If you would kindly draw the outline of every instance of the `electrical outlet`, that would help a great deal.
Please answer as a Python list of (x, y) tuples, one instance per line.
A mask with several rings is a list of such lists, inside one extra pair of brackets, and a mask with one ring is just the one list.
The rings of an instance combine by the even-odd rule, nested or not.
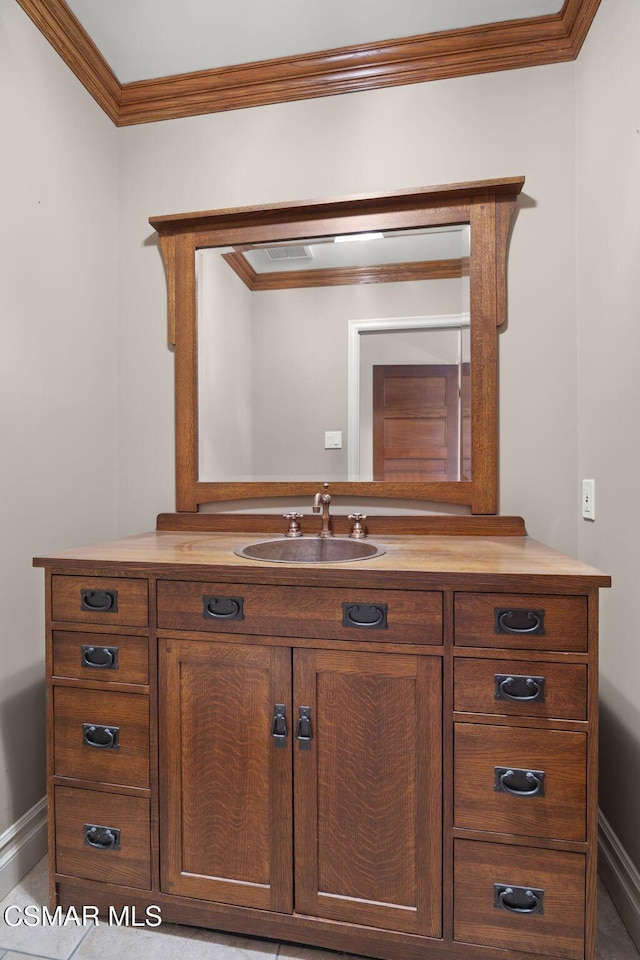
[(595, 479), (583, 479), (582, 486), (582, 517), (587, 520), (595, 521)]

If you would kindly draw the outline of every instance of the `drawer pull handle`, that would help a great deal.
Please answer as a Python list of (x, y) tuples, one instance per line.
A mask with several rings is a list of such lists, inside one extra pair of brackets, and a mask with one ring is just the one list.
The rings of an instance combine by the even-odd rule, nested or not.
[(203, 618), (207, 619), (244, 620), (243, 609), (243, 598), (233, 597), (225, 597), (206, 595), (203, 598)]
[(387, 629), (387, 604), (363, 604), (343, 603), (343, 618), (342, 625), (346, 627), (351, 627), (375, 629)]
[(304, 750), (310, 750), (312, 737), (311, 716), (311, 707), (301, 706), (299, 709), (299, 715), (297, 723), (295, 736), (299, 744), (299, 749)]
[(95, 612), (117, 612), (117, 602), (118, 590), (103, 590), (81, 589), (81, 610)]
[(99, 669), (118, 669), (118, 647), (96, 647), (89, 645), (82, 645), (81, 663), (83, 667), (87, 667)]
[(516, 914), (543, 914), (544, 891), (539, 889), (494, 884), (494, 906), (499, 909), (503, 909)]
[(276, 748), (286, 748), (288, 733), (286, 719), (286, 705), (282, 704), (275, 704), (274, 711), (274, 715), (272, 725), (272, 735), (274, 742)]
[[(495, 699), (502, 699), (517, 702), (544, 702), (545, 677), (517, 676), (494, 674), (495, 686)], [(528, 691), (519, 693), (517, 690)]]
[(111, 749), (115, 750), (119, 749), (119, 727), (113, 727), (89, 724), (84, 723), (83, 726), (83, 743), (88, 746), (100, 749)]
[(107, 827), (89, 824), (84, 824), (84, 843), (92, 848), (102, 850), (120, 850), (120, 830), (116, 828)]
[(495, 774), (494, 787), (495, 792), (503, 792), (518, 797), (527, 797), (544, 796), (544, 788), (545, 772), (514, 768), (496, 767), (494, 769)]
[(545, 635), (544, 624), (545, 610), (534, 610), (523, 608), (495, 608), (495, 634), (505, 633), (516, 635), (526, 635), (530, 634)]

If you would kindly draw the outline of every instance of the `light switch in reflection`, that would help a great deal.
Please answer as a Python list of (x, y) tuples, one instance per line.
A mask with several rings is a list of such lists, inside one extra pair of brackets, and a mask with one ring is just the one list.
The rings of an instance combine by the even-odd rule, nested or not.
[(324, 445), (325, 449), (342, 449), (342, 431), (325, 431), (325, 440)]

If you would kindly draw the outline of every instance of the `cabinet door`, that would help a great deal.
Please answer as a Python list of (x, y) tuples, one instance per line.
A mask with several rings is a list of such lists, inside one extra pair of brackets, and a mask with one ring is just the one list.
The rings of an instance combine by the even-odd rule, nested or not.
[(274, 705), (284, 704), (287, 727), (291, 720), (291, 652), (289, 648), (171, 639), (160, 642), (161, 690), (160, 754), (161, 758), (162, 888), (164, 892), (218, 902), (286, 912), (292, 911), (292, 830), (291, 741), (274, 738)]
[(310, 710), (311, 740), (294, 743), (295, 870), (296, 912), (354, 923), (435, 937), (441, 936), (441, 664), (439, 658), (297, 649), (294, 653), (294, 720), (302, 707)]

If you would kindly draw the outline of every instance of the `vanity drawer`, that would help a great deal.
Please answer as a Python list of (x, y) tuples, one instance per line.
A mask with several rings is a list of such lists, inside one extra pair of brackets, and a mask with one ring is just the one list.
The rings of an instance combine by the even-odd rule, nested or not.
[(148, 684), (148, 647), (149, 643), (148, 638), (105, 634), (53, 631), (53, 676), (58, 677), (85, 679), (107, 683), (112, 682)]
[(141, 579), (115, 578), (53, 575), (52, 580), (52, 620), (111, 625), (146, 626), (148, 622), (148, 581)]
[(140, 787), (149, 787), (149, 699), (144, 695), (80, 689), (76, 687), (53, 687), (55, 741), (54, 746), (54, 771), (57, 776)]
[(455, 644), (468, 646), (571, 651), (587, 651), (587, 597), (581, 596), (464, 593), (456, 593), (454, 609), (455, 625)]
[[(454, 846), (454, 939), (462, 942), (529, 953), (537, 957), (548, 956), (582, 960), (584, 953), (585, 899), (585, 859), (582, 854), (545, 850), (539, 848), (456, 840)], [(532, 912), (521, 913), (509, 911), (509, 905), (522, 907)]]
[(262, 585), (175, 581), (160, 581), (158, 585), (158, 627), (168, 629), (204, 632), (218, 631), (291, 637), (431, 644), (442, 644), (442, 594), (438, 592), (379, 590), (352, 588), (279, 587)]
[(587, 713), (587, 666), (582, 664), (563, 664), (540, 661), (499, 660), (458, 657), (455, 661), (454, 706), (455, 711), (500, 715), (585, 720)]
[(586, 834), (586, 734), (545, 729), (456, 723), (454, 751), (454, 825), (459, 828), (561, 840), (585, 841)]
[(147, 799), (58, 786), (55, 791), (56, 871), (60, 874), (128, 886), (149, 889), (151, 885), (150, 854), (150, 805)]

